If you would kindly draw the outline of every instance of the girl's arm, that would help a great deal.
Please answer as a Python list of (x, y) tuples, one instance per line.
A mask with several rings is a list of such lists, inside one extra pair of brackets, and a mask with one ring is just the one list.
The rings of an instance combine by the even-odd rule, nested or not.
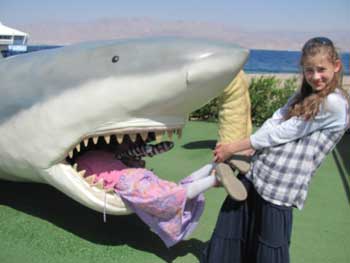
[(345, 129), (348, 121), (347, 118), (348, 113), (347, 106), (347, 102), (340, 94), (332, 93), (326, 98), (325, 102), (321, 107), (319, 112), (313, 120), (306, 120), (301, 117), (293, 117), (287, 120), (273, 126), (268, 129), (259, 130), (251, 136), (251, 144), (256, 149), (260, 149), (286, 143), (303, 137), (315, 131), (323, 129), (340, 130)]
[[(230, 143), (222, 144), (218, 144), (213, 152), (214, 156), (214, 162), (223, 162), (237, 152), (241, 152), (240, 154), (252, 155), (256, 151), (252, 146), (250, 137), (237, 141)], [(284, 120), (284, 116), (287, 114), (289, 106), (293, 99), (297, 93), (295, 93), (288, 101), (285, 105), (277, 110), (270, 118), (266, 120), (260, 128), (259, 131), (262, 132), (271, 130), (275, 126), (280, 124)]]
[(221, 162), (227, 159), (233, 154), (240, 151), (249, 150), (258, 150), (267, 147), (271, 147), (298, 139), (320, 129), (328, 129), (336, 131), (345, 130), (349, 123), (348, 108), (347, 102), (341, 95), (332, 93), (328, 96), (322, 108), (317, 116), (312, 120), (306, 121), (305, 119), (297, 117), (290, 118), (289, 120), (283, 121), (277, 123), (271, 122), (267, 125), (264, 124), (264, 128), (259, 130), (249, 137), (241, 140), (226, 144), (218, 144), (214, 151), (214, 162)]
[(213, 153), (214, 153), (214, 161), (217, 162), (223, 162), (235, 153), (238, 152), (250, 150), (250, 151), (254, 151), (254, 149), (251, 144), (250, 137), (247, 137), (247, 138), (237, 141), (230, 143), (225, 144), (221, 144), (219, 143), (216, 147)]

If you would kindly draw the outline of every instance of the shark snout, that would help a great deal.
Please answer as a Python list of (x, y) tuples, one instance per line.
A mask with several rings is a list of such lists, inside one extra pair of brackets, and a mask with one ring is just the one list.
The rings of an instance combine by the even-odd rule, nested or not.
[(207, 53), (203, 54), (196, 60), (190, 65), (187, 71), (187, 77), (186, 81), (189, 88), (195, 87), (197, 83), (213, 79), (219, 78), (223, 78), (234, 75), (242, 68), (248, 58), (249, 52), (247, 49), (237, 48), (232, 50), (224, 52), (212, 53)]
[(229, 50), (215, 53), (206, 53), (201, 56), (190, 65), (186, 73), (187, 95), (187, 99), (196, 98), (195, 102), (199, 105), (192, 105), (195, 107), (199, 107), (208, 102), (208, 98), (213, 98), (219, 95), (234, 78), (243, 67), (249, 55), (249, 50), (237, 47)]

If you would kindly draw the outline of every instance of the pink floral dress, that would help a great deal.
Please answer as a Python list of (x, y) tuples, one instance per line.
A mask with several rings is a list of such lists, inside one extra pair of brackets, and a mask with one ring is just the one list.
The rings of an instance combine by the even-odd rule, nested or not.
[(168, 247), (172, 246), (186, 237), (194, 230), (203, 211), (204, 207), (204, 197), (202, 194), (191, 200), (187, 200), (186, 195), (186, 189), (181, 185), (191, 182), (191, 178), (187, 178), (178, 184), (158, 178), (153, 172), (142, 168), (129, 168), (109, 154), (105, 153), (101, 155), (100, 151), (98, 154), (92, 153), (85, 154), (78, 161), (78, 167), (84, 167), (88, 174), (96, 174), (96, 181), (103, 179), (105, 188), (114, 188), (116, 194), (119, 195), (126, 205), (138, 215), (164, 242)]

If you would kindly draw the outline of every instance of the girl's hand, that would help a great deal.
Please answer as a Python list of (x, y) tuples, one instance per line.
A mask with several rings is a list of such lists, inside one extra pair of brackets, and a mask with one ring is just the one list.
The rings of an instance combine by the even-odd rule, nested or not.
[(232, 154), (230, 147), (230, 144), (222, 144), (218, 143), (216, 147), (214, 151), (213, 150), (214, 158), (214, 162), (222, 162), (229, 158)]
[(246, 156), (253, 156), (255, 154), (255, 150), (253, 149), (250, 149), (243, 151), (240, 152), (238, 153)]

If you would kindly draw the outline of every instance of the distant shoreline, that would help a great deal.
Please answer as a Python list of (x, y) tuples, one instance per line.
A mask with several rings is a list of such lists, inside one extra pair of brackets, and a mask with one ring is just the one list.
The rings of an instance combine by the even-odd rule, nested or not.
[[(33, 48), (40, 47), (47, 47), (52, 48), (50, 47), (55, 47), (55, 48), (68, 46), (76, 44), (88, 42), (92, 42), (92, 40), (88, 41), (87, 41), (68, 43), (55, 43), (57, 44), (37, 43), (33, 42), (29, 44), (28, 43), (28, 47), (35, 47)], [(258, 48), (250, 47), (252, 48), (246, 47), (247, 48), (250, 50), (257, 51), (279, 52), (283, 52), (300, 53), (300, 49), (296, 49), (290, 48), (292, 49), (285, 48), (281, 48), (277, 47), (273, 48)], [(340, 50), (340, 53), (343, 54), (350, 54), (350, 50)], [(108, 39), (105, 40), (106, 41), (108, 41)], [(103, 41), (104, 41), (104, 40), (100, 40)]]

